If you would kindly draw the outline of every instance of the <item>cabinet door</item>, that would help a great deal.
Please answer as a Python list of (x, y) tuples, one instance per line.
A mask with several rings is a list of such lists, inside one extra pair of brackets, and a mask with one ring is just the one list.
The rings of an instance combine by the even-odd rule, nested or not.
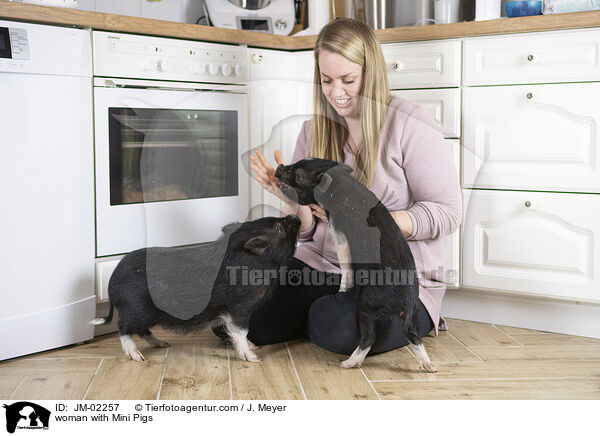
[[(275, 165), (273, 154), (275, 150), (280, 150), (286, 162), (290, 162), (301, 127), (303, 122), (312, 116), (312, 95), (313, 85), (312, 81), (314, 64), (311, 52), (299, 53), (294, 57), (289, 53), (272, 50), (249, 49), (249, 72), (250, 80), (248, 89), (250, 106), (249, 112), (250, 150), (259, 148), (270, 162)], [(268, 193), (255, 181), (253, 173), (251, 173), (250, 192), (253, 218), (277, 214), (281, 207), (280, 201), (274, 196)]]
[(536, 85), (518, 86), (465, 88), (463, 92), (464, 119), (463, 187), (496, 188), (570, 192), (600, 192), (600, 159), (598, 147), (600, 140), (600, 105), (600, 84), (584, 84)]
[(461, 106), (460, 89), (454, 89), (413, 90), (392, 91), (392, 95), (397, 95), (405, 99), (421, 106), (429, 112), (432, 117), (438, 124), (445, 137), (450, 138), (456, 138), (460, 137), (460, 128)]
[(573, 31), (547, 32), (532, 34), (469, 38), (464, 41), (464, 85), (509, 84), (542, 83), (586, 81), (597, 81), (600, 76), (600, 30), (574, 30)]
[(563, 194), (553, 193), (464, 190), (464, 206), (462, 260), (462, 286), (485, 290), (500, 290), (557, 297), (567, 299), (600, 302), (600, 264), (597, 260), (600, 253), (600, 196), (581, 194)]
[(461, 74), (461, 42), (457, 40), (444, 41), (390, 44), (383, 44), (382, 49), (387, 67), (390, 89), (426, 88), (437, 87), (451, 87), (460, 86)]

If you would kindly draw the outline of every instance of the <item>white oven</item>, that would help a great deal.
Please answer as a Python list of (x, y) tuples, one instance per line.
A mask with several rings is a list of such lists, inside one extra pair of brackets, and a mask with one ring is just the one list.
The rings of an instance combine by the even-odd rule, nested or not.
[(100, 257), (125, 253), (141, 247), (182, 245), (212, 241), (218, 237), (222, 226), (232, 221), (244, 220), (248, 213), (248, 175), (239, 158), (247, 151), (248, 132), (247, 127), (246, 55), (243, 47), (94, 31), (94, 93), (96, 204), (96, 256)]

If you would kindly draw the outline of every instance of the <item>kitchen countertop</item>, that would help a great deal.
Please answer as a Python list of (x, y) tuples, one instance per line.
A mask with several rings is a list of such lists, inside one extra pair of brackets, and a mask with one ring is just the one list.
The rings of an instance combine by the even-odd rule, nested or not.
[[(237, 44), (245, 44), (252, 47), (270, 48), (294, 51), (312, 49), (316, 41), (316, 36), (283, 36), (247, 31), (226, 29), (192, 24), (179, 23), (74, 9), (62, 8), (4, 1), (0, 1), (0, 19), (71, 26), (102, 30), (214, 42)], [(376, 33), (381, 42), (398, 42), (442, 39), (473, 36), (594, 27), (600, 27), (600, 10), (576, 13), (545, 15), (474, 22), (468, 22), (377, 30)]]

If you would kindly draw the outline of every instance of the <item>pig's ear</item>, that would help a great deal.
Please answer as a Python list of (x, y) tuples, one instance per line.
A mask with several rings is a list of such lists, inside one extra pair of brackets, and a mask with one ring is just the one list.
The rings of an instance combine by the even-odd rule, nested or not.
[(351, 174), (353, 172), (353, 168), (345, 164), (339, 164), (339, 167), (345, 171), (346, 171)]
[(241, 225), (242, 224), (238, 222), (234, 222), (229, 224), (228, 224), (223, 227), (222, 228), (222, 232), (225, 234), (231, 234), (237, 230)]
[(319, 183), (314, 189), (322, 193), (326, 192), (330, 185), (332, 181), (332, 179), (330, 175), (324, 172)]
[(255, 254), (261, 255), (270, 245), (269, 239), (264, 236), (256, 236), (247, 241), (244, 245), (245, 249)]

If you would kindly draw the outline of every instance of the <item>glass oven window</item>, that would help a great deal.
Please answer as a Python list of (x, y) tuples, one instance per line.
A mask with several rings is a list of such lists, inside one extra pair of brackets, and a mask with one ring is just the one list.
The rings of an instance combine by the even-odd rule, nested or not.
[(110, 199), (111, 205), (230, 196), (238, 196), (238, 154), (237, 111), (117, 108), (112, 106), (109, 111)]

